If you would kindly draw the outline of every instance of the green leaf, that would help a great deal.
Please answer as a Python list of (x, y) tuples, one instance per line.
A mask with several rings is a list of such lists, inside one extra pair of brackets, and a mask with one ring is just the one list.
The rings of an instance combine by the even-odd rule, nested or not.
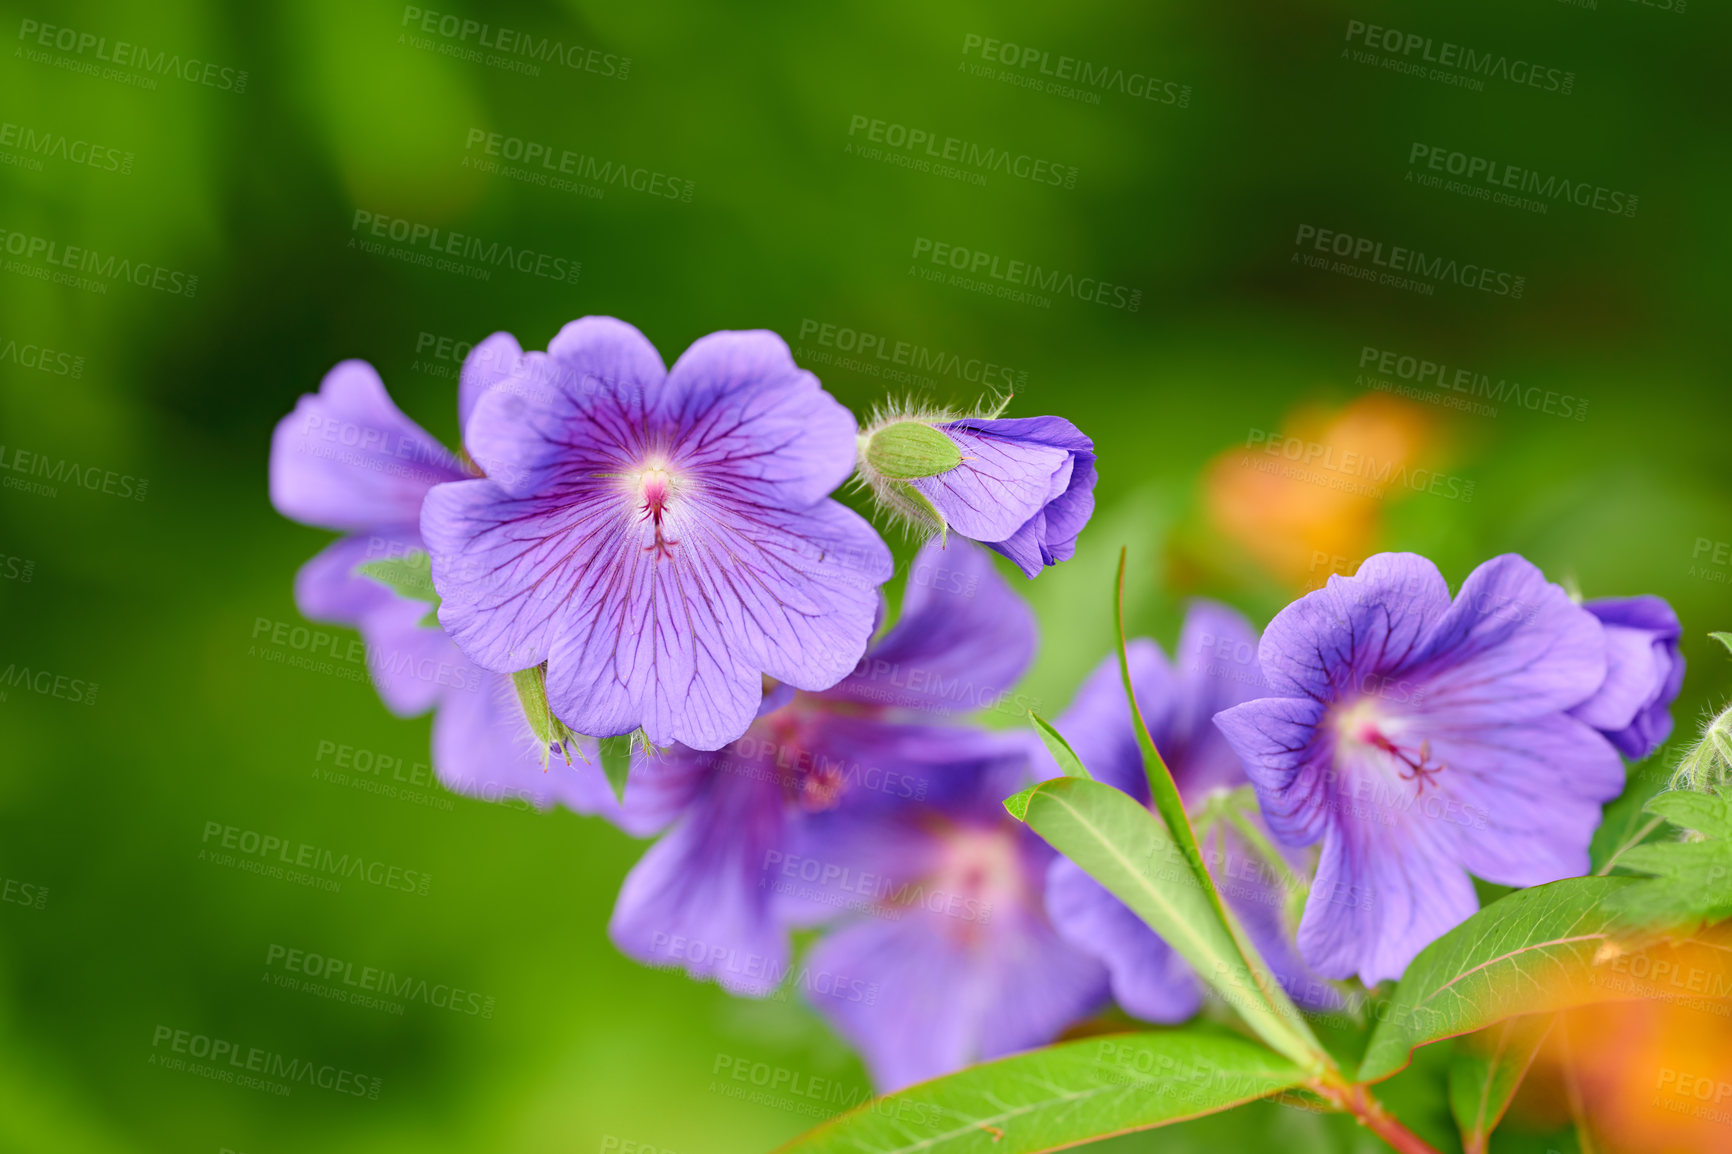
[(1404, 1069), (1413, 1049), (1453, 1036), (1479, 1030), (1514, 1016), (1547, 1012), (1631, 995), (1608, 966), (1595, 966), (1596, 957), (1615, 949), (1611, 916), (1602, 906), (1607, 897), (1634, 883), (1625, 877), (1573, 878), (1512, 893), (1484, 908), (1425, 948), (1411, 963), (1384, 1010), (1361, 1063), (1358, 1080), (1372, 1083)]
[(631, 762), (632, 735), (598, 738), (599, 756), (601, 766), (617, 800), (622, 804)]
[(1031, 710), (1029, 715), (1038, 733), (1061, 770), (1067, 776), (1093, 781), (1092, 776), (1068, 743), (1057, 730)]
[(1538, 1015), (1511, 1019), (1488, 1031), (1479, 1039), (1480, 1045), (1459, 1044), (1449, 1070), (1449, 1101), (1463, 1139), (1464, 1154), (1485, 1154), (1491, 1133), (1500, 1122), (1551, 1027), (1553, 1015)]
[(1005, 809), (1012, 817), (1019, 821), (1025, 821), (1029, 800), (1042, 783), (1037, 783), (1005, 799), (1003, 803)]
[(1732, 633), (1724, 632), (1711, 632), (1707, 635), (1718, 641), (1730, 651), (1732, 651)]
[(1073, 1041), (974, 1066), (869, 1102), (818, 1127), (781, 1148), (785, 1154), (1037, 1154), (1128, 1131), (1148, 1129), (1226, 1109), (1301, 1084), (1307, 1076), (1298, 1066), (1245, 1039), (1183, 1030), (1101, 1036)]
[(404, 557), (368, 562), (357, 567), (357, 572), (387, 587), (400, 596), (410, 599), (430, 602), (437, 608), (442, 600), (433, 585), (430, 573), (430, 560), (428, 554), (417, 551)]
[(1622, 854), (1616, 864), (1654, 877), (1639, 880), (1608, 899), (1607, 907), (1622, 928), (1652, 928), (1687, 937), (1705, 926), (1732, 917), (1732, 788), (1724, 787), (1714, 792), (1668, 791), (1654, 796), (1644, 810), (1698, 835), (1698, 840), (1657, 841), (1635, 846)]
[(1027, 794), (1024, 819), (1030, 827), (1127, 905), (1193, 966), (1198, 975), (1213, 986), (1262, 1038), (1287, 1057), (1311, 1069), (1321, 1070), (1328, 1060), (1301, 1018), (1264, 965), (1254, 969), (1198, 882), (1191, 854), (1177, 845), (1159, 818), (1124, 792), (1099, 782), (1066, 776), (1043, 782)]

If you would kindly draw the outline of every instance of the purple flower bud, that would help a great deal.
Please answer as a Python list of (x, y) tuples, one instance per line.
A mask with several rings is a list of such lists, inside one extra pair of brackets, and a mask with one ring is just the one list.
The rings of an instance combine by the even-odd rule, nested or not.
[(1641, 759), (1653, 753), (1669, 737), (1673, 723), (1669, 708), (1681, 689), (1685, 663), (1679, 651), (1681, 627), (1674, 610), (1662, 599), (1652, 595), (1622, 599), (1603, 599), (1584, 603), (1582, 607), (1595, 616), (1604, 627), (1607, 645), (1607, 676), (1597, 694), (1570, 712), (1604, 734), (1626, 758)]
[(976, 540), (1013, 561), (1031, 580), (1046, 566), (1073, 557), (1077, 537), (1093, 512), (1096, 469), (1092, 442), (1068, 421), (1057, 417), (940, 419), (932, 415), (890, 413), (860, 438), (860, 473), (882, 505), (919, 528), (942, 535), (952, 532)]

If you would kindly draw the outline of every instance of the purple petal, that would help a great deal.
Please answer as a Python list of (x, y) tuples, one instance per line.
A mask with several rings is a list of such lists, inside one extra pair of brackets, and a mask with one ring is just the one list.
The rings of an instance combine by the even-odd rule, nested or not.
[(1421, 640), (1450, 608), (1448, 587), (1431, 561), (1411, 553), (1381, 553), (1368, 558), (1353, 577), (1331, 576), (1324, 588), (1311, 592), (1283, 609), (1266, 628), (1258, 651), (1266, 680), (1275, 694), (1326, 701), (1364, 691), (1379, 675), (1402, 666), (1417, 650)]
[[(1146, 804), (1150, 794), (1143, 760), (1126, 698), (1117, 657), (1109, 655), (1086, 677), (1070, 707), (1053, 723), (1094, 778), (1115, 787)], [(1161, 649), (1151, 640), (1137, 637), (1127, 644), (1126, 654), (1139, 707), (1157, 748), (1165, 758), (1178, 701), (1176, 678)], [(1042, 761), (1045, 776), (1056, 776), (1058, 768), (1047, 759)], [(1186, 783), (1178, 781), (1182, 792)]]
[(459, 429), (465, 429), (478, 400), (501, 381), (518, 375), (524, 368), (524, 353), (514, 336), (507, 332), (497, 332), (476, 344), (464, 359), (459, 378), (458, 403)]
[(815, 997), (812, 1003), (860, 1050), (879, 1092), (887, 1092), (985, 1060), (1050, 1042), (1070, 1023), (1092, 1011), (1104, 999), (1105, 983), (1100, 964), (1063, 942), (1042, 919), (1014, 915), (981, 928), (988, 932), (963, 935), (946, 915), (915, 911), (896, 921), (867, 919), (827, 936), (807, 956), (807, 970), (864, 985), (862, 998)]
[(1679, 650), (1680, 624), (1670, 605), (1656, 596), (1591, 601), (1582, 606), (1604, 624), (1608, 646), (1608, 673), (1601, 690), (1571, 713), (1604, 732), (1624, 756), (1637, 760), (1653, 753), (1670, 735), (1673, 724), (1670, 707), (1681, 689), (1685, 664)]
[(373, 367), (360, 360), (342, 361), (323, 378), (318, 394), (302, 395), (294, 411), (280, 421), (273, 432), (269, 471), (271, 501), (279, 513), (301, 522), (333, 530), (363, 532), (392, 528), (413, 530), (418, 522), (423, 498), (431, 486), (465, 476), (459, 463), (445, 448), (395, 407)]
[(711, 516), (696, 496), (666, 522), (676, 547), (659, 557), (650, 526), (611, 513), (593, 500), (560, 505), (538, 499), (510, 500), (487, 480), (442, 486), (429, 495), (422, 529), (433, 550), (433, 578), (444, 599), (439, 618), (466, 652), (485, 667), (506, 671), (548, 661), (550, 704), (567, 725), (596, 737), (625, 733), (642, 725), (658, 746), (680, 741), (699, 749), (715, 749), (744, 733), (762, 696), (762, 673), (804, 689), (826, 689), (851, 671), (863, 652), (877, 605), (876, 586), (890, 575), (889, 551), (862, 518), (830, 500), (801, 513), (716, 502)]
[(544, 494), (555, 486), (577, 484), (601, 474), (616, 472), (641, 459), (660, 430), (649, 421), (649, 398), (660, 393), (666, 373), (656, 349), (634, 327), (612, 318), (589, 317), (567, 324), (550, 344), (548, 354), (526, 353), (507, 381), (497, 381), (477, 399), (463, 430), (467, 449), (489, 477), (510, 497)]
[(1455, 715), (1479, 724), (1523, 720), (1580, 704), (1597, 690), (1606, 676), (1605, 635), (1597, 620), (1521, 556), (1508, 553), (1481, 564), (1467, 577), (1447, 613), (1434, 625), (1411, 660), (1383, 665), (1375, 671), (1415, 684), (1425, 699), (1414, 707), (1434, 716)]
[(1435, 822), (1397, 818), (1387, 825), (1372, 821), (1343, 821), (1330, 825), (1298, 932), (1299, 951), (1309, 967), (1325, 977), (1342, 979), (1357, 975), (1368, 986), (1389, 978), (1399, 978), (1412, 958), (1425, 946), (1473, 914), (1478, 902), (1466, 871), (1454, 859), (1447, 834)]
[(797, 367), (784, 340), (768, 331), (713, 332), (693, 343), (670, 370), (656, 410), (656, 418), (682, 431), (673, 451), (697, 470), (760, 502), (791, 507), (807, 507), (832, 493), (854, 470), (857, 428), (853, 414), (823, 390), (815, 376)]
[(789, 953), (787, 934), (770, 915), (772, 892), (765, 883), (764, 862), (770, 853), (784, 849), (786, 821), (780, 788), (745, 775), (709, 775), (683, 817), (644, 856), (625, 879), (609, 927), (610, 937), (623, 952), (647, 964), (682, 968), (694, 978), (712, 977), (731, 992), (761, 997), (775, 987), (786, 973)]
[(1027, 669), (1037, 642), (1033, 612), (999, 575), (984, 551), (960, 539), (944, 546), (935, 539), (924, 545), (911, 566), (901, 614), (895, 626), (870, 648), (851, 675), (822, 693), (826, 698), (947, 716), (996, 706)]
[(572, 765), (541, 748), (529, 731), (509, 676), (486, 673), (476, 691), (445, 693), (433, 726), (434, 767), (443, 784), (455, 792), (490, 802), (523, 802), (545, 811), (558, 803), (578, 814), (599, 814), (619, 823), (620, 808), (599, 765), (593, 742), (574, 752)]
[(1202, 989), (1190, 966), (1138, 916), (1073, 862), (1061, 857), (1054, 860), (1048, 873), (1046, 898), (1049, 914), (1060, 934), (1076, 947), (1103, 961), (1109, 972), (1113, 997), (1128, 1014), (1150, 1022), (1175, 1023), (1190, 1019), (1202, 1006)]
[(944, 473), (910, 482), (942, 511), (951, 531), (984, 542), (1004, 541), (1067, 489), (1073, 467), (1071, 451), (1053, 444), (998, 435), (993, 431), (975, 428), (990, 422), (960, 423), (937, 426), (955, 441), (963, 456), (963, 463)]
[(369, 560), (402, 555), (420, 545), (410, 531), (394, 530), (363, 537), (342, 537), (302, 567), (296, 578), (296, 601), (303, 614), (312, 620), (357, 627), (365, 644), (365, 660), (372, 679), (387, 707), (398, 716), (416, 716), (432, 708), (445, 692), (475, 690), (480, 674), (440, 629), (422, 626), (431, 605), (399, 596), (382, 584), (355, 571)]
[(1255, 789), (1263, 817), (1274, 835), (1289, 845), (1306, 845), (1316, 840), (1331, 825), (1335, 771), (1331, 768), (1329, 743), (1319, 741), (1318, 728), (1329, 708), (1325, 703), (1304, 698), (1264, 698), (1236, 705), (1215, 715), (1214, 722), (1239, 757)]
[(1429, 724), (1422, 731), (1429, 737), (1433, 757), (1446, 768), (1430, 779), (1438, 786), (1409, 799), (1413, 812), (1440, 826), (1456, 842), (1456, 858), (1475, 875), (1500, 884), (1526, 887), (1588, 873), (1588, 844), (1601, 819), (1601, 807), (1622, 792), (1626, 779), (1622, 762), (1604, 738), (1587, 725), (1566, 715), (1552, 714), (1524, 723), (1451, 730)]

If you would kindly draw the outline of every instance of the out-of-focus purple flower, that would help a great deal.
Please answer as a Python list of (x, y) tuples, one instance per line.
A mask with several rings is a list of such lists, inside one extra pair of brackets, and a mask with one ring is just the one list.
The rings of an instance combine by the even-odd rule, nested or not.
[(1259, 656), (1272, 695), (1226, 709), (1214, 719), (1245, 764), (1270, 830), (1291, 845), (1322, 841), (1320, 862), (1297, 936), (1302, 957), (1321, 974), (1340, 979), (1356, 974), (1368, 984), (1400, 976), (1417, 951), (1473, 913), (1478, 904), (1469, 874), (1504, 885), (1531, 886), (1587, 872), (1590, 839), (1605, 803), (1621, 791), (1625, 774), (1616, 750), (1589, 725), (1569, 714), (1598, 691), (1607, 677), (1606, 634), (1599, 621), (1519, 555), (1498, 556), (1472, 571), (1453, 601), (1434, 564), (1415, 554), (1385, 553), (1370, 557), (1350, 579), (1336, 576), (1277, 615), (1263, 635)]
[(951, 532), (979, 541), (1013, 561), (1031, 580), (1047, 566), (1073, 557), (1077, 538), (1093, 512), (1096, 471), (1092, 441), (1067, 420), (1051, 416), (1011, 419), (979, 418), (940, 420), (911, 413), (885, 415), (861, 439), (861, 475), (884, 505), (917, 526), (940, 535)]
[(788, 970), (787, 897), (778, 872), (802, 826), (815, 815), (884, 798), (919, 800), (940, 786), (957, 765), (980, 757), (973, 731), (932, 722), (1001, 705), (1034, 654), (1035, 630), (1032, 613), (997, 574), (985, 553), (965, 544), (943, 551), (929, 542), (913, 564), (900, 618), (839, 684), (814, 693), (775, 687), (745, 734), (719, 751), (675, 745), (659, 755), (636, 753), (624, 804), (626, 827), (640, 834), (671, 826), (627, 877), (609, 928), (620, 949), (648, 964), (680, 966), (695, 977), (711, 977), (734, 992), (761, 996), (776, 986)]
[(1599, 619), (1606, 633), (1608, 670), (1605, 681), (1595, 695), (1570, 713), (1603, 733), (1625, 757), (1639, 760), (1655, 752), (1671, 733), (1673, 721), (1669, 708), (1681, 689), (1685, 662), (1678, 649), (1682, 628), (1674, 611), (1662, 598), (1650, 595), (1629, 598), (1588, 601), (1582, 607)]
[(839, 922), (803, 959), (802, 982), (810, 1001), (858, 1048), (880, 1093), (1046, 1042), (1106, 1001), (1107, 981), (1102, 964), (1061, 937), (1044, 912), (1044, 878), (1057, 854), (1003, 810), (1002, 800), (1030, 781), (1027, 733), (961, 735), (974, 754), (953, 761), (923, 799), (877, 797), (821, 815), (805, 825), (789, 857), (797, 868), (785, 871), (808, 915)]
[[(346, 533), (302, 567), (295, 580), (296, 604), (308, 619), (357, 628), (366, 643), (366, 665), (385, 704), (398, 716), (415, 716), (434, 708), (433, 765), (441, 781), (454, 791), (492, 801), (527, 802), (544, 809), (558, 802), (582, 814), (619, 812), (603, 775), (595, 764), (552, 762), (532, 742), (509, 676), (485, 671), (468, 660), (439, 628), (426, 625), (429, 603), (401, 595), (357, 570), (368, 563), (425, 555), (418, 528), (422, 500), (433, 485), (470, 476), (455, 457), (393, 405), (374, 369), (362, 361), (345, 361), (325, 376), (318, 393), (305, 395), (274, 430), (269, 467), (270, 494), (277, 511), (302, 523)], [(487, 370), (516, 351), (516, 343), (502, 333), (477, 346), (466, 361), (460, 387), (460, 418), (498, 375)]]
[[(1268, 692), (1257, 662), (1257, 634), (1241, 615), (1225, 606), (1197, 600), (1187, 614), (1172, 666), (1152, 640), (1135, 639), (1126, 647), (1138, 706), (1189, 810), (1210, 795), (1249, 784), (1238, 758), (1211, 721), (1218, 711)], [(1146, 1020), (1171, 1023), (1191, 1018), (1201, 1006), (1203, 987), (1189, 965), (1132, 911), (1073, 862), (1061, 857), (1051, 863), (1046, 900), (1054, 923), (1069, 942), (1101, 959), (1110, 970), (1114, 997), (1127, 1012)], [(1303, 867), (1299, 860), (1267, 861), (1242, 833), (1222, 820), (1202, 836), (1200, 847), (1214, 879), (1278, 981), (1299, 1004), (1322, 1009), (1340, 1005), (1338, 993), (1300, 960), (1286, 913), (1290, 872)], [(1083, 683), (1071, 708), (1054, 723), (1093, 776), (1152, 806), (1149, 787), (1116, 656), (1106, 658)], [(1184, 860), (1173, 860), (1170, 869), (1189, 870)], [(1246, 819), (1261, 833), (1261, 821), (1252, 815)]]
[(801, 689), (822, 690), (848, 674), (870, 639), (880, 584), (892, 573), (889, 551), (864, 519), (827, 497), (851, 470), (856, 434), (854, 417), (794, 363), (785, 343), (769, 332), (721, 332), (699, 339), (669, 371), (647, 338), (614, 318), (588, 317), (566, 325), (544, 353), (530, 353), (478, 401), (464, 428), (465, 444), (486, 477), (440, 484), (429, 493), (421, 518), (444, 626), (476, 664), (505, 674), (546, 663), (547, 697), (555, 715), (577, 732), (601, 738), (644, 729), (650, 742), (714, 750), (741, 736), (759, 708), (765, 675)]

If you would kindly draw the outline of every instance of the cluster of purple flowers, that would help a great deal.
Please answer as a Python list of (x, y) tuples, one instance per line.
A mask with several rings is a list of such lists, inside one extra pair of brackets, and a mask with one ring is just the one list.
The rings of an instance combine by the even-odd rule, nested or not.
[[(1049, 1040), (1111, 998), (1138, 1018), (1173, 1023), (1198, 1012), (1205, 988), (1174, 951), (1105, 889), (1005, 814), (1001, 800), (1054, 767), (1029, 731), (982, 729), (965, 718), (1006, 704), (1037, 648), (1034, 616), (991, 563), (990, 548), (1032, 577), (1069, 556), (1093, 509), (1094, 446), (1066, 420), (890, 411), (863, 430), (769, 332), (717, 332), (694, 343), (670, 370), (638, 330), (608, 317), (568, 324), (542, 354), (498, 333), (473, 350), (459, 380), (462, 453), (453, 455), (401, 413), (370, 366), (345, 361), (276, 428), (271, 455), (271, 499), (286, 516), (345, 534), (301, 569), (295, 595), (308, 617), (358, 628), (373, 654), (416, 657), (371, 662), (385, 704), (405, 717), (434, 709), (434, 767), (452, 790), (598, 814), (654, 842), (624, 881), (609, 929), (620, 950), (754, 997), (793, 984), (856, 1046), (885, 1090)], [(1601, 805), (1623, 789), (1623, 757), (1646, 757), (1667, 737), (1682, 673), (1676, 616), (1656, 597), (1578, 604), (1517, 555), (1475, 569), (1454, 597), (1428, 560), (1385, 553), (1282, 610), (1262, 636), (1237, 612), (1205, 601), (1191, 607), (1172, 663), (1147, 639), (1129, 647), (1134, 696), (1198, 826), (1203, 851), (1227, 902), (1294, 1000), (1317, 1010), (1341, 1005), (1340, 979), (1398, 977), (1418, 950), (1474, 911), (1471, 876), (1525, 886), (1584, 872)], [(1149, 789), (1114, 657), (1093, 672), (1057, 724), (1094, 776), (1148, 803)], [(934, 534), (910, 564), (899, 618), (882, 630), (891, 554), (871, 524), (830, 496), (852, 474), (892, 513)], [(623, 802), (597, 767), (596, 740), (636, 734)], [(373, 561), (425, 558), (425, 587), (381, 579)], [(525, 675), (570, 742), (526, 720)], [(797, 960), (794, 932), (822, 931)], [(420, 678), (429, 661), (459, 676)]]

